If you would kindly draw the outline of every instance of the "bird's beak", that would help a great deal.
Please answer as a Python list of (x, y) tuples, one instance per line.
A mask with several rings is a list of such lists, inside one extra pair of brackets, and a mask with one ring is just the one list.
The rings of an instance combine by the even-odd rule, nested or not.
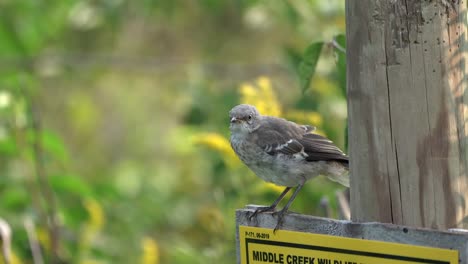
[(240, 120), (235, 117), (233, 117), (230, 119), (230, 123), (236, 123)]

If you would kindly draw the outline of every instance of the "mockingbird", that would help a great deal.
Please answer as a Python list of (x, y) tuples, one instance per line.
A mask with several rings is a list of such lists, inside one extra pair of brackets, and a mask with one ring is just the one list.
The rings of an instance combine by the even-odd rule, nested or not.
[(280, 227), (285, 213), (306, 181), (319, 175), (325, 175), (330, 179), (349, 187), (348, 166), (348, 157), (328, 139), (312, 132), (316, 129), (307, 125), (299, 125), (293, 122), (280, 118), (261, 115), (253, 105), (242, 104), (236, 106), (229, 112), (231, 137), (230, 142), (233, 149), (240, 159), (258, 176), (264, 180), (286, 188), (274, 202), (271, 206), (259, 208), (249, 217), (252, 218), (261, 212), (274, 211), (278, 204), (293, 187), (297, 187), (284, 208), (278, 212), (278, 220), (275, 231)]

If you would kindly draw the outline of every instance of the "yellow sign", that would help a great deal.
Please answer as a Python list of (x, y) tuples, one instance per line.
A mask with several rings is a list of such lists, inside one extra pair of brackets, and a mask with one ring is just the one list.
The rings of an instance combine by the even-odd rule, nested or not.
[(283, 230), (279, 230), (274, 234), (272, 229), (243, 226), (239, 226), (241, 263), (246, 264), (268, 263), (297, 264), (364, 264), (411, 263), (458, 264), (458, 251), (454, 250), (409, 245), (386, 242), (341, 237), (335, 236), (296, 232)]

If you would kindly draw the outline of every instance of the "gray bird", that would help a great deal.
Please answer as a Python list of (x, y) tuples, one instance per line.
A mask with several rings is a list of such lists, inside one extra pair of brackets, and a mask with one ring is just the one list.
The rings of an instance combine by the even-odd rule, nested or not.
[(261, 115), (254, 106), (245, 104), (235, 106), (229, 113), (231, 137), (230, 142), (233, 149), (240, 159), (258, 176), (264, 180), (286, 188), (274, 202), (271, 206), (259, 208), (249, 217), (252, 218), (261, 212), (274, 211), (277, 205), (293, 187), (297, 187), (284, 208), (278, 212), (278, 222), (275, 231), (280, 227), (285, 213), (307, 180), (311, 179), (319, 175), (323, 175), (349, 188), (348, 157), (328, 139), (313, 132), (316, 128), (306, 125), (299, 125), (293, 122), (280, 118)]

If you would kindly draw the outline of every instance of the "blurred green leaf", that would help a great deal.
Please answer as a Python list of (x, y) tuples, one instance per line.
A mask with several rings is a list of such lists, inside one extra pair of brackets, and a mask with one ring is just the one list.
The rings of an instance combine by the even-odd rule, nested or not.
[(286, 58), (286, 61), (288, 65), (294, 72), (298, 72), (298, 69), (300, 64), (302, 60), (302, 54), (293, 48), (289, 47), (288, 47), (284, 49), (284, 53)]
[(203, 6), (203, 7), (207, 8), (210, 12), (218, 12), (226, 3), (226, 2), (214, 0), (202, 0), (201, 2)]
[(334, 48), (335, 55), (337, 68), (337, 79), (341, 90), (343, 95), (346, 96), (346, 39), (344, 35), (337, 35), (334, 39), (335, 43)]
[(88, 214), (84, 208), (83, 209), (82, 203), (75, 202), (77, 201), (72, 202), (69, 200), (63, 201), (65, 200), (60, 200), (59, 203), (67, 206), (60, 206), (59, 210), (60, 210), (61, 215), (63, 215), (63, 219), (66, 226), (69, 227), (73, 227), (75, 228), (80, 226), (89, 218)]
[(323, 42), (317, 42), (308, 46), (304, 54), (298, 70), (301, 88), (303, 93), (308, 89), (311, 80), (315, 72), (316, 66), (323, 46)]
[(298, 25), (300, 20), (300, 15), (294, 6), (290, 1), (283, 1), (285, 7), (285, 11), (288, 19), (293, 25)]
[[(57, 134), (50, 130), (45, 130), (41, 132), (40, 140), (41, 138), (41, 146), (46, 153), (51, 154), (53, 158), (59, 160), (60, 162), (64, 162), (68, 161), (68, 153), (64, 144), (60, 137)], [(37, 140), (35, 131), (30, 130), (28, 133), (28, 139), (31, 144)]]
[(89, 185), (80, 178), (80, 177), (72, 175), (53, 175), (49, 177), (49, 181), (51, 185), (53, 190), (60, 193), (72, 193), (81, 196), (92, 196), (92, 191)]
[(346, 153), (350, 154), (348, 152), (349, 140), (348, 142), (349, 138), (348, 130), (349, 132), (348, 125), (348, 120), (346, 117), (346, 125), (344, 135), (345, 133), (345, 150), (344, 148), (345, 153)]
[(22, 55), (25, 53), (25, 49), (23, 45), (19, 39), (14, 31), (10, 21), (9, 21), (4, 17), (0, 19), (0, 55), (13, 56), (18, 55)]
[(1, 192), (4, 192), (1, 196), (1, 201), (3, 206), (8, 209), (17, 209), (25, 207), (30, 203), (30, 199), (29, 194), (26, 189), (22, 188), (18, 186), (10, 186)]
[(17, 152), (17, 148), (15, 140), (11, 137), (7, 137), (7, 138), (0, 140), (0, 153), (6, 155), (12, 155), (16, 153)]
[(102, 199), (107, 199), (116, 200), (121, 199), (121, 197), (119, 193), (116, 189), (113, 184), (109, 184), (108, 182), (101, 183), (97, 182), (93, 182), (93, 194), (98, 197)]
[(68, 153), (64, 144), (60, 137), (56, 134), (50, 130), (46, 130), (42, 132), (42, 146), (44, 150), (50, 153), (54, 156), (54, 158), (58, 159), (63, 162), (69, 161), (68, 160)]

